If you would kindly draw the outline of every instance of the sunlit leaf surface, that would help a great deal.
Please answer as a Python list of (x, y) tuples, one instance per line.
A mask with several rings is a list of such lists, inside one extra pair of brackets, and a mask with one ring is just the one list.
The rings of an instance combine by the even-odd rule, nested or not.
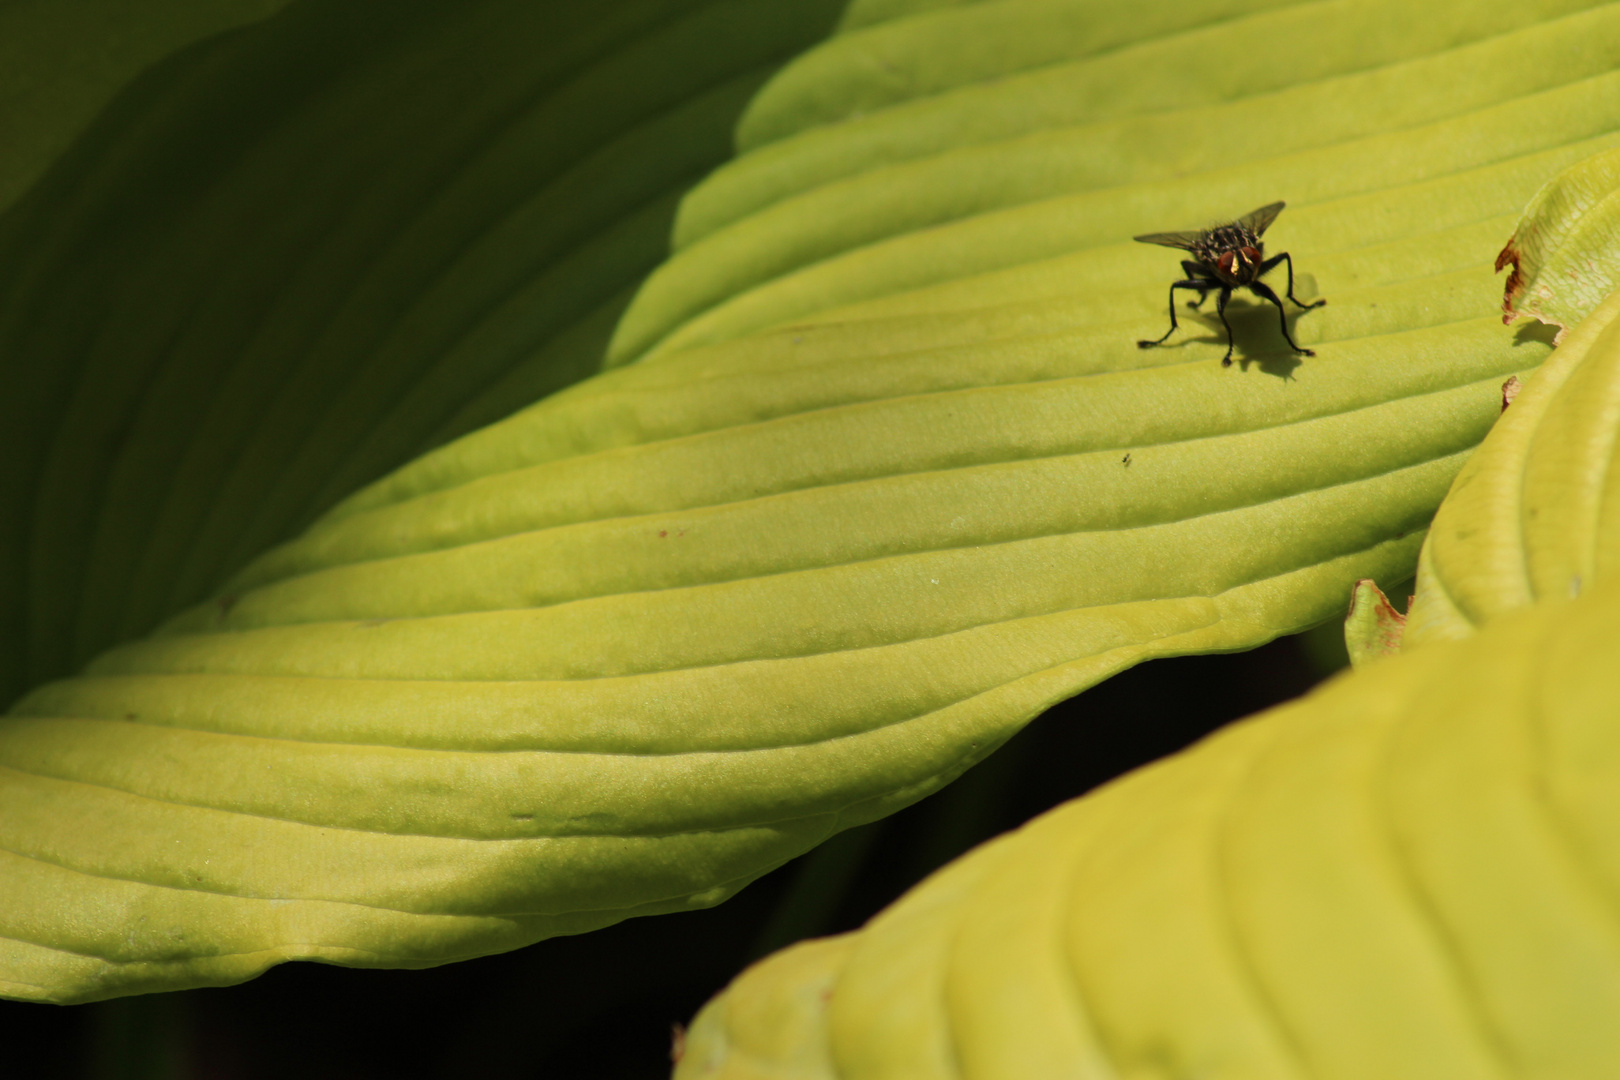
[(1611, 150), (1581, 161), (1553, 177), (1532, 199), (1497, 262), (1499, 267), (1513, 266), (1504, 291), (1504, 322), (1528, 315), (1560, 328), (1559, 336), (1591, 313), (1620, 283), (1620, 267), (1615, 258), (1620, 249), (1620, 151)]
[(1571, 331), (1549, 361), (1528, 382), (1459, 477), (1436, 519), (1420, 561), (1417, 590), (1405, 643), (1464, 637), (1496, 616), (1543, 599), (1574, 597), (1614, 573), (1620, 554), (1620, 471), (1614, 468), (1620, 422), (1620, 293), (1614, 294)]
[(676, 1080), (1085, 1077), (1196, 1076), (1484, 1080), (1512, 1075), (1603, 1079), (1620, 1073), (1620, 728), (1620, 593), (1611, 585), (1577, 602), (1557, 601), (1503, 618), (1469, 641), (1437, 644), (1377, 663), (1050, 813), (952, 863), (852, 935), (794, 946), (749, 970), (704, 1009), (688, 1035)]
[[(1541, 1), (1482, 15), (1476, 4), (1020, 1), (970, 4), (887, 3), (846, 12), (848, 32), (799, 59), (755, 97), (738, 130), (744, 152), (682, 203), (674, 256), (647, 281), (614, 331), (609, 371), (434, 451), (343, 500), (299, 538), (261, 554), (203, 603), (23, 699), (0, 735), (8, 798), (0, 931), (18, 944), (14, 993), (64, 999), (242, 978), (290, 957), (379, 965), (433, 964), (646, 913), (712, 903), (836, 831), (886, 814), (950, 781), (1046, 706), (1151, 655), (1245, 648), (1342, 612), (1356, 579), (1405, 579), (1436, 504), (1499, 410), (1500, 383), (1546, 356), (1544, 337), (1501, 326), (1492, 260), (1525, 202), (1555, 171), (1620, 141), (1620, 5)], [(1295, 257), (1300, 295), (1329, 305), (1290, 319), (1311, 359), (1284, 347), (1272, 308), (1234, 301), (1238, 364), (1223, 369), (1224, 333), (1205, 305), (1162, 350), (1135, 347), (1163, 330), (1177, 252), (1130, 243), (1131, 235), (1215, 223), (1280, 198), (1290, 203), (1265, 240)], [(220, 540), (197, 544), (220, 573), (366, 477), (365, 440), (310, 434), (330, 455), (259, 456), (237, 485), (173, 489)], [(361, 379), (314, 378), (343, 357), (477, 368), (501, 350), (480, 343), (446, 354), (402, 329), (385, 349), (302, 337), (282, 356), (313, 379), (288, 408), (301, 425), (352, 408), (385, 410)], [(108, 575), (118, 588), (206, 581), (186, 556), (172, 578)], [(571, 274), (527, 295), (514, 314), (540, 309)]]

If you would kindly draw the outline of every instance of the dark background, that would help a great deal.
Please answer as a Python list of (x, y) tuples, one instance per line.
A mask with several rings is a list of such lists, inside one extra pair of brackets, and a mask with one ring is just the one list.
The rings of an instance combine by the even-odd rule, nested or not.
[(39, 1080), (329, 1080), (587, 1077), (612, 1080), (668, 1077), (671, 1024), (685, 1022), (751, 960), (798, 939), (854, 929), (934, 869), (976, 844), (1131, 769), (1175, 751), (1231, 721), (1300, 694), (1344, 661), (1339, 629), (1333, 624), (1247, 653), (1177, 658), (1146, 663), (1048, 711), (987, 760), (945, 790), (887, 819), (844, 833), (711, 910), (632, 920), (589, 935), (549, 940), (515, 952), (423, 971), (366, 971), (306, 963), (286, 964), (242, 986), (133, 998), (76, 1008), (0, 1002), (0, 1074)]

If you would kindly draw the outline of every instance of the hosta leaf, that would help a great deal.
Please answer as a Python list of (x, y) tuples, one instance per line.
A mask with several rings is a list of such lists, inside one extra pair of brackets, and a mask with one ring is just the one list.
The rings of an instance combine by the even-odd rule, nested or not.
[(757, 964), (703, 1010), (687, 1037), (676, 1080), (739, 1078), (1111, 1077), (1156, 1076), (1491, 1078), (1513, 1074), (1601, 1078), (1620, 1071), (1620, 921), (1620, 728), (1620, 594), (1612, 584), (1588, 597), (1507, 616), (1466, 642), (1443, 643), (1378, 663), (1043, 816), (951, 864), (852, 935), (797, 946)]
[[(1468, 2), (1413, 5), (1384, 0), (1307, 5), (1230, 0), (1120, 7), (1068, 0), (1007, 0), (952, 8), (842, 36), (790, 67), (752, 104), (741, 131), (797, 132), (728, 165), (688, 198), (676, 233), (683, 250), (653, 275), (616, 331), (613, 353), (620, 358), (709, 342), (825, 309), (1013, 266), (1037, 264), (1012, 277), (1025, 300), (1040, 280), (1044, 294), (1173, 274), (1175, 262), (1147, 248), (1116, 254), (1112, 246), (1129, 235), (1225, 220), (1277, 198), (1316, 209), (1382, 193), (1377, 214), (1345, 215), (1320, 235), (1298, 208), (1285, 214), (1269, 239), (1323, 256), (1516, 214), (1551, 172), (1609, 144), (1612, 131), (1599, 103), (1616, 92), (1612, 7), (1573, 0), (1542, 0), (1482, 19)], [(1494, 203), (1513, 165), (1550, 152), (1511, 202)], [(970, 84), (957, 85), (929, 61), (940, 51), (971, 53)], [(1056, 63), (1054, 25), (1066, 25), (1070, 63)], [(1003, 23), (1022, 31), (1015, 49), (987, 29)], [(875, 81), (887, 88), (886, 108), (867, 116)], [(975, 306), (987, 307), (1011, 291), (981, 289)], [(932, 310), (920, 299), (875, 310)], [(1596, 140), (1585, 152), (1553, 149)], [(1396, 280), (1373, 272), (1359, 284)], [(1429, 269), (1407, 265), (1402, 281)]]
[(736, 115), (769, 71), (832, 25), (837, 0), (776, 3), (645, 0), (620, 3), (368, 2), (296, 4), (276, 19), (199, 44), (144, 76), (0, 225), (0, 536), (0, 635), (24, 646), (0, 649), (0, 698), (62, 673), (216, 590), (224, 577), (355, 489), (416, 455), (599, 369), (604, 341), (633, 286), (666, 252), (676, 196), (729, 151)]
[[(1126, 19), (1102, 3), (875, 4), (872, 19), (792, 65), (754, 101), (740, 128), (750, 151), (691, 194), (676, 230), (681, 251), (650, 279), (616, 329), (612, 370), (434, 451), (343, 501), (305, 533), (250, 563), (211, 600), (19, 702), (0, 739), (18, 805), (0, 818), (15, 893), (0, 905), (0, 933), (21, 943), (38, 996), (79, 997), (242, 978), (288, 957), (411, 966), (471, 955), (644, 913), (711, 903), (838, 830), (883, 815), (947, 783), (1046, 706), (1151, 655), (1245, 648), (1342, 612), (1353, 581), (1405, 579), (1438, 499), (1498, 413), (1502, 379), (1536, 367), (1548, 346), (1500, 325), (1491, 262), (1522, 206), (1551, 173), (1620, 141), (1620, 5), (1541, 2), (1480, 18), (1474, 5), (1147, 3)], [(1193, 315), (1167, 349), (1141, 351), (1134, 340), (1161, 331), (1176, 257), (1128, 237), (1219, 220), (1283, 197), (1291, 202), (1266, 241), (1295, 255), (1302, 293), (1331, 300), (1293, 324), (1317, 355), (1301, 362), (1282, 346), (1271, 310), (1233, 304), (1241, 364), (1223, 369), (1220, 323)], [(223, 522), (255, 505), (221, 500)]]
[(1611, 150), (1575, 164), (1550, 180), (1530, 202), (1505, 249), (1498, 255), (1497, 268), (1513, 267), (1504, 292), (1504, 322), (1519, 316), (1530, 316), (1561, 328), (1555, 342), (1562, 339), (1563, 332), (1585, 318), (1620, 282), (1614, 259), (1620, 248), (1620, 151)]
[(151, 0), (136, 7), (118, 0), (13, 0), (0, 8), (0, 147), (0, 212), (29, 187), (125, 84), (148, 66), (194, 41), (267, 17), (286, 5), (290, 0)]
[(1612, 574), (1620, 549), (1615, 486), (1620, 476), (1612, 467), (1620, 425), (1620, 293), (1613, 294), (1570, 332), (1548, 362), (1530, 379), (1459, 476), (1436, 518), (1420, 560), (1417, 590), (1405, 642), (1464, 637), (1500, 614), (1546, 598), (1571, 597)]
[(1555, 176), (1531, 201), (1506, 251), (1515, 264), (1506, 303), (1519, 311), (1569, 328), (1553, 358), (1512, 401), (1489, 439), (1457, 479), (1422, 553), (1409, 642), (1462, 637), (1497, 615), (1545, 597), (1572, 596), (1610, 572), (1617, 547), (1610, 476), (1620, 422), (1620, 293), (1613, 292), (1613, 269), (1620, 243), (1613, 221), (1620, 170), (1612, 150), (1579, 163)]

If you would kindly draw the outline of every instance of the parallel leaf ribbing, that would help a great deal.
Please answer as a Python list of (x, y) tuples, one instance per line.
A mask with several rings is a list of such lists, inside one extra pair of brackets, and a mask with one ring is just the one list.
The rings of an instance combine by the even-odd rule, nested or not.
[[(1448, 51), (1462, 12), (1434, 7), (1410, 35), (1342, 36), (1325, 9), (1272, 30), (1276, 51), (1291, 45), (1296, 77), (1278, 86), (1234, 86), (1239, 98), (1212, 105), (1178, 96), (1136, 115), (1100, 120), (1046, 111), (1047, 100), (1072, 101), (1070, 87), (1047, 81), (995, 87), (1003, 110), (1041, 117), (1044, 127), (1021, 121), (1009, 136), (917, 148), (917, 157), (895, 163), (860, 161), (853, 176), (834, 175), (811, 190), (782, 192), (765, 208), (752, 207), (743, 158), (727, 182), (751, 214), (697, 239), (651, 276), (615, 333), (612, 355), (624, 357), (716, 340), (823, 308), (1090, 247), (1135, 233), (1175, 226), (1162, 216), (1172, 210), (1197, 214), (1182, 227), (1243, 212), (1231, 209), (1286, 196), (1298, 206), (1403, 186), (1607, 132), (1602, 110), (1569, 109), (1565, 100), (1591, 101), (1613, 93), (1615, 7), (1556, 0), (1534, 13), (1547, 22)], [(1179, 57), (1178, 78), (1222, 66), (1236, 51), (1252, 57), (1245, 66), (1270, 67), (1270, 54), (1245, 37)], [(1329, 42), (1354, 42), (1359, 61), (1382, 60), (1378, 69), (1342, 75)], [(860, 34), (835, 40), (806, 59), (862, 50)], [(1356, 4), (1387, 23), (1395, 4)], [(1411, 41), (1428, 42), (1438, 55), (1410, 58)], [(825, 155), (836, 160), (844, 142), (824, 135)], [(982, 17), (1000, 5), (963, 9)], [(936, 106), (954, 114), (955, 99)]]
[(677, 1080), (787, 1075), (817, 1078), (1229, 1075), (1252, 1077), (1495, 1077), (1539, 1073), (1598, 1078), (1620, 1068), (1620, 1040), (1610, 1019), (1620, 1003), (1620, 850), (1616, 844), (1620, 748), (1607, 704), (1616, 701), (1620, 598), (1611, 583), (1589, 597), (1506, 615), (1468, 642), (1438, 644), (1377, 664), (1053, 811), (949, 865), (852, 935), (799, 945), (755, 965), (705, 1008), (689, 1033)]
[[(56, 998), (240, 979), (290, 957), (426, 964), (648, 912), (711, 903), (836, 831), (886, 814), (948, 783), (1050, 704), (1151, 656), (1250, 647), (1334, 615), (1357, 577), (1404, 578), (1441, 496), (1499, 412), (1499, 384), (1547, 355), (1545, 338), (1502, 328), (1490, 262), (1523, 202), (1552, 171), (1620, 140), (1614, 25), (1620, 5), (1543, 4), (1522, 22), (1481, 27), (1472, 4), (1428, 9), (1352, 57), (1325, 44), (1356, 20), (1400, 14), (1388, 3), (1136, 5), (1148, 33), (1087, 37), (1127, 23), (1109, 4), (1030, 2), (930, 5), (844, 36), (789, 68), (753, 106), (780, 133), (690, 197), (712, 224), (649, 280), (618, 327), (617, 368), (439, 448), (345, 499), (298, 538), (263, 553), (209, 600), (23, 699), (0, 731), (0, 770), (54, 814), (0, 815), (0, 842), (54, 900), (0, 904), (0, 936), (106, 961), (65, 963)], [(1296, 256), (1301, 292), (1330, 302), (1291, 323), (1317, 356), (1303, 361), (1282, 347), (1273, 310), (1233, 304), (1241, 363), (1222, 369), (1223, 334), (1209, 315), (1187, 315), (1181, 340), (1144, 352), (1134, 341), (1163, 325), (1171, 254), (1128, 242), (1133, 232), (1193, 226), (1282, 197), (1291, 204), (1266, 241)], [(1280, 76), (1199, 106), (1147, 93), (1107, 117), (1076, 115), (1063, 78), (1115, 66), (1124, 50), (1265, 28), (1292, 50)], [(962, 140), (807, 173), (802, 191), (748, 183), (750, 164), (800, 142), (836, 159), (839, 138), (907, 109), (978, 116)], [(938, 60), (936, 81), (869, 107), (871, 37)], [(1173, 79), (1231, 78), (1277, 67), (1273, 53), (1185, 50)], [(564, 196), (655, 144), (612, 142), (533, 219), (540, 236)], [(277, 506), (341, 485), (312, 476), (314, 450), (289, 483), (265, 489)], [(138, 910), (186, 943), (128, 942), (126, 917)], [(995, 43), (1026, 39), (1031, 19), (1070, 27), (1018, 58)], [(985, 126), (1008, 103), (1050, 108), (1046, 125)], [(1270, 145), (1252, 134), (1295, 97), (1303, 114)], [(509, 309), (514, 318), (568, 284), (562, 275)], [(405, 337), (366, 356), (416, 356)], [(313, 418), (301, 447), (333, 446)], [(1148, 66), (1122, 92), (1172, 76)], [(247, 484), (224, 504), (251, 518)]]
[(836, 4), (821, 0), (782, 4), (767, 17), (752, 4), (643, 0), (604, 11), (579, 3), (537, 5), (483, 0), (451, 11), (435, 4), (303, 5), (250, 30), (212, 40), (170, 60), (128, 90), (115, 108), (0, 226), (0, 351), (8, 359), (3, 610), (27, 668), (0, 678), (0, 694), (71, 670), (108, 644), (137, 634), (217, 588), (223, 577), (360, 485), (419, 453), (599, 369), (602, 342), (636, 281), (665, 254), (677, 195), (729, 152), (734, 119), (771, 69), (830, 25)]

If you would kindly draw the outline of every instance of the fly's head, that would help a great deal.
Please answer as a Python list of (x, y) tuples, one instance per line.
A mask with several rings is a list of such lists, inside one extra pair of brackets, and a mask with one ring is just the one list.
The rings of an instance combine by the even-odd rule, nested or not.
[(1215, 265), (1218, 275), (1224, 280), (1234, 285), (1246, 285), (1257, 276), (1259, 266), (1263, 258), (1263, 248), (1258, 242), (1253, 245), (1248, 245), (1223, 252), (1216, 261)]

